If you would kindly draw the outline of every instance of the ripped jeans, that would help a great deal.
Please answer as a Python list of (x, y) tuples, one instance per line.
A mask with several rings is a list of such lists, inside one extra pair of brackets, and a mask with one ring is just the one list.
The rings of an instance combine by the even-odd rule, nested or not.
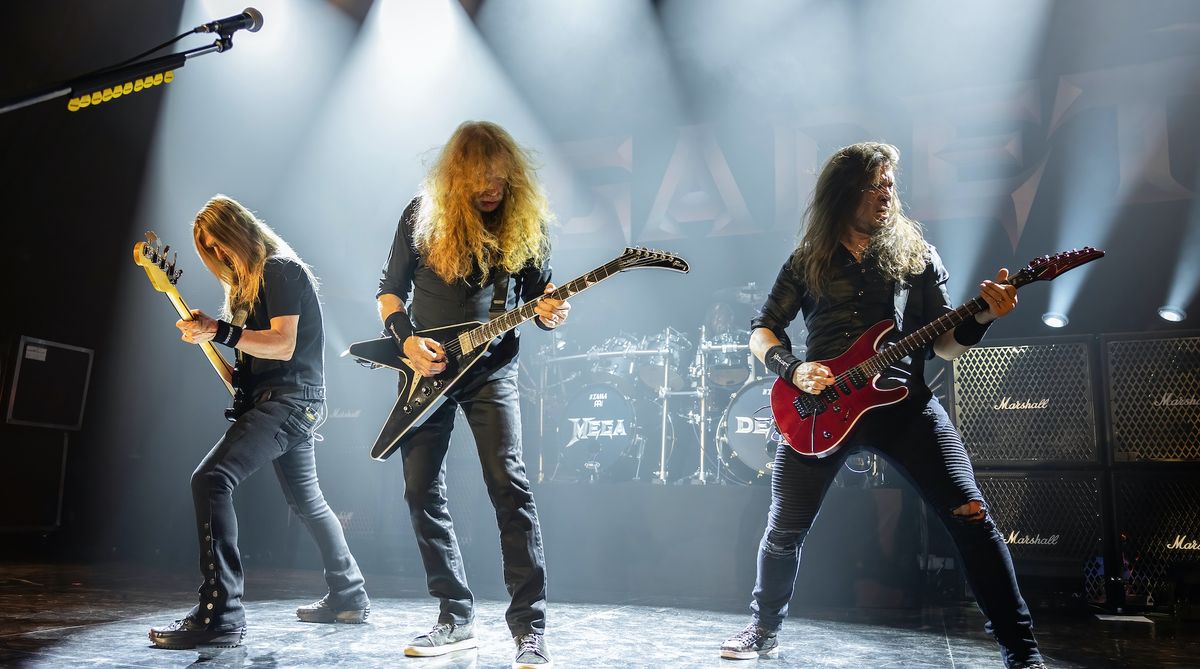
[(754, 623), (768, 630), (779, 630), (786, 615), (795, 584), (803, 541), (818, 514), (823, 499), (849, 453), (868, 447), (878, 452), (910, 480), (943, 521), (960, 552), (965, 573), (980, 608), (988, 620), (985, 629), (1000, 645), (1005, 665), (1011, 667), (1041, 660), (1029, 610), (1019, 591), (1008, 548), (988, 513), (960, 436), (937, 399), (930, 399), (922, 408), (907, 402), (877, 409), (863, 418), (850, 438), (837, 452), (823, 459), (800, 458), (784, 443), (777, 450), (772, 478), (772, 497), (767, 526), (759, 547), (756, 580), (751, 607)]

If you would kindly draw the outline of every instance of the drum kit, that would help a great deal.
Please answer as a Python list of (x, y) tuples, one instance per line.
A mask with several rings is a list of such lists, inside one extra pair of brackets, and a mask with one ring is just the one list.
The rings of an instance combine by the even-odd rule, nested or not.
[(775, 378), (750, 353), (747, 307), (761, 305), (766, 293), (753, 283), (717, 292), (694, 338), (671, 327), (648, 334), (621, 332), (584, 351), (570, 351), (561, 332), (532, 360), (539, 429), (542, 439), (541, 479), (573, 482), (648, 481), (655, 483), (712, 483), (748, 485), (769, 481), (781, 435), (775, 428), (770, 407), (770, 391)]

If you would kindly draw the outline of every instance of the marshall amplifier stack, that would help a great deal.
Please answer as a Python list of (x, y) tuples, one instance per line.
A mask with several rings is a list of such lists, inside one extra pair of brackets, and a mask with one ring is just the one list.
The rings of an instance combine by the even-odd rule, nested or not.
[[(948, 407), (974, 462), (979, 485), (1021, 575), (1052, 578), (1095, 603), (1118, 597), (1129, 605), (1169, 604), (1180, 586), (1200, 584), (1200, 336), (1133, 335), (1033, 339), (1016, 342), (997, 342), (971, 349), (952, 363)], [(1110, 577), (1109, 593), (1104, 589), (1105, 576)]]

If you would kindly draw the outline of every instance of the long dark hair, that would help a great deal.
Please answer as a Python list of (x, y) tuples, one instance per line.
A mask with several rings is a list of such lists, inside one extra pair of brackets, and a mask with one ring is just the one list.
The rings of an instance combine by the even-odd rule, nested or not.
[[(833, 154), (823, 166), (806, 212), (803, 230), (792, 263), (792, 270), (803, 280), (811, 296), (819, 297), (825, 290), (834, 253), (854, 216), (864, 190), (873, 186), (886, 167), (898, 168), (900, 153), (894, 145), (875, 142), (863, 142), (844, 147)], [(873, 235), (866, 253), (874, 256), (881, 271), (886, 278), (900, 282), (923, 271), (929, 257), (920, 224), (904, 215), (899, 198), (892, 198), (887, 220), (881, 229)]]

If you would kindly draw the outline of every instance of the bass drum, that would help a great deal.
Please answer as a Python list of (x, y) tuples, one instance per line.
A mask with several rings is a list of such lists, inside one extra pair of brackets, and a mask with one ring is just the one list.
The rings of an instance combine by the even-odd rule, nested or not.
[(772, 376), (751, 382), (734, 395), (717, 428), (716, 442), (720, 452), (725, 473), (732, 482), (748, 485), (760, 482), (769, 482), (778, 444), (784, 439), (776, 427), (771, 409), (770, 392), (776, 377)]
[[(584, 385), (571, 397), (558, 421), (558, 433), (561, 446), (551, 479), (557, 481), (610, 481), (649, 480), (657, 476), (661, 454), (661, 404), (632, 398), (621, 389), (625, 385), (615, 378), (609, 382), (591, 382)], [(669, 461), (674, 442), (673, 426), (668, 415), (666, 435), (667, 443), (666, 457)]]

